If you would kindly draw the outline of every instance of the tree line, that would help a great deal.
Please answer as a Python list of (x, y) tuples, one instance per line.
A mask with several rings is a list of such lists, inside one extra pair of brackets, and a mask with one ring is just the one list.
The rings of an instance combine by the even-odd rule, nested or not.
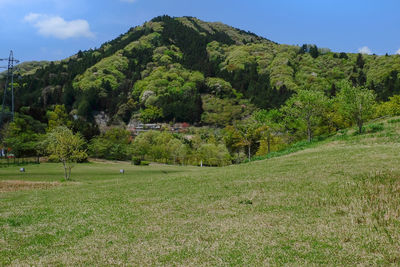
[(291, 144), (304, 138), (311, 142), (315, 136), (334, 134), (340, 129), (355, 125), (359, 134), (363, 133), (365, 122), (374, 117), (389, 115), (400, 115), (400, 96), (393, 96), (386, 102), (377, 102), (375, 92), (363, 87), (355, 86), (347, 81), (342, 81), (338, 86), (338, 94), (333, 98), (328, 98), (323, 92), (306, 88), (299, 91), (286, 101), (284, 105), (278, 109), (265, 110), (261, 109), (255, 110), (244, 119), (238, 120), (222, 128), (206, 127), (192, 127), (185, 133), (173, 133), (166, 130), (145, 132), (135, 137), (123, 127), (113, 127), (103, 133), (97, 132), (94, 137), (86, 139), (78, 127), (79, 120), (69, 115), (64, 105), (56, 105), (52, 110), (47, 112), (47, 123), (42, 123), (25, 114), (23, 109), (18, 113), (14, 121), (6, 125), (2, 132), (2, 142), (3, 148), (11, 148), (10, 153), (17, 157), (43, 156), (54, 162), (62, 162), (65, 170), (65, 178), (69, 178), (73, 163), (86, 161), (90, 157), (100, 158), (112, 160), (131, 160), (135, 163), (147, 161), (171, 164), (214, 166), (224, 166), (250, 160), (256, 155), (264, 155), (284, 148)]

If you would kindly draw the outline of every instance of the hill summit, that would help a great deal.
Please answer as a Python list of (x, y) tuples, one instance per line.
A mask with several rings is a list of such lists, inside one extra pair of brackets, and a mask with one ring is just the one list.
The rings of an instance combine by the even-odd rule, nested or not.
[(303, 88), (309, 88), (322, 91), (329, 97), (336, 95), (336, 83), (342, 80), (349, 80), (355, 85), (368, 87), (376, 92), (379, 100), (385, 100), (389, 97), (400, 92), (400, 55), (385, 56), (338, 53), (312, 45), (295, 46), (279, 44), (251, 33), (219, 23), (205, 22), (193, 17), (179, 17), (159, 16), (140, 26), (132, 28), (126, 33), (96, 49), (81, 51), (70, 58), (36, 67), (25, 73), (16, 83), (16, 110), (26, 107), (25, 113), (43, 122), (45, 111), (57, 104), (63, 104), (71, 114), (92, 122), (95, 114), (104, 113), (108, 124), (127, 124), (134, 119), (144, 122), (186, 122), (202, 125), (223, 126), (246, 116), (258, 108), (269, 109), (279, 107), (296, 91)]

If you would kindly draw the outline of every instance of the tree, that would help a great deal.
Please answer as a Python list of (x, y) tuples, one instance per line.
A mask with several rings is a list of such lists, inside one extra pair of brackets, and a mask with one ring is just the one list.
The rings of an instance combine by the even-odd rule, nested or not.
[(153, 146), (155, 138), (159, 135), (159, 132), (153, 131), (149, 131), (141, 134), (136, 137), (133, 142), (131, 146), (133, 155), (139, 157), (143, 160), (148, 156), (150, 155), (150, 151), (152, 146)]
[(131, 137), (130, 132), (120, 127), (114, 127), (99, 136), (92, 139), (89, 146), (89, 152), (91, 156), (99, 158), (103, 158), (111, 160), (125, 160), (129, 158), (129, 145), (131, 142)]
[(356, 66), (361, 69), (364, 67), (365, 63), (365, 62), (361, 53), (360, 52), (357, 56), (356, 62)]
[(282, 127), (282, 126), (279, 122), (282, 116), (282, 115), (278, 110), (274, 109), (273, 109), (269, 111), (263, 110), (258, 111), (253, 114), (253, 118), (259, 123), (262, 128), (262, 131), (266, 133), (267, 149), (267, 150), (268, 155), (271, 151), (271, 143), (272, 135), (273, 135), (279, 132)]
[(341, 52), (339, 56), (340, 59), (346, 59), (347, 61), (348, 57), (347, 54), (343, 52)]
[(207, 143), (201, 145), (197, 152), (198, 155), (203, 164), (207, 166), (225, 166), (230, 164), (231, 162), (229, 153), (225, 145), (221, 144), (217, 145), (218, 144)]
[(370, 119), (373, 114), (373, 109), (375, 102), (376, 96), (374, 92), (363, 87), (356, 87), (352, 85), (347, 81), (342, 81), (340, 85), (341, 89), (337, 97), (339, 105), (339, 111), (344, 117), (357, 124), (359, 133), (362, 133), (362, 129), (363, 125), (366, 120)]
[(314, 58), (317, 58), (319, 55), (318, 47), (315, 45), (311, 45), (309, 51), (310, 55)]
[(298, 93), (290, 98), (282, 109), (288, 120), (297, 120), (300, 124), (305, 126), (307, 134), (308, 140), (310, 142), (312, 141), (313, 135), (315, 128), (320, 122), (327, 108), (329, 101), (329, 99), (325, 96), (323, 92), (318, 91), (306, 90), (299, 90)]
[(44, 132), (45, 125), (35, 120), (31, 117), (26, 115), (16, 114), (14, 121), (6, 124), (1, 133), (3, 137), (3, 147), (10, 148), (15, 157), (28, 157), (37, 156), (37, 148), (40, 138), (40, 134)]
[(59, 126), (65, 126), (69, 127), (71, 126), (71, 122), (67, 113), (66, 109), (64, 105), (56, 105), (53, 111), (48, 111), (46, 115), (47, 115), (48, 121), (48, 129), (46, 130), (50, 131)]
[(166, 149), (170, 158), (173, 158), (173, 164), (176, 164), (179, 158), (182, 157), (182, 159), (179, 160), (183, 161), (184, 160), (183, 157), (185, 156), (185, 146), (179, 139), (175, 138), (172, 138), (166, 145)]
[(51, 157), (55, 158), (63, 164), (64, 170), (65, 179), (70, 181), (71, 174), (71, 170), (75, 164), (73, 163), (81, 162), (87, 159), (87, 155), (85, 150), (83, 148), (84, 140), (79, 134), (75, 134), (69, 129), (64, 126), (57, 127), (47, 134), (46, 142), (47, 150)]
[(257, 150), (256, 149), (252, 150), (252, 148), (256, 148), (257, 142), (261, 139), (262, 133), (263, 132), (265, 128), (252, 118), (240, 122), (235, 125), (235, 128), (238, 133), (239, 139), (240, 137), (239, 142), (236, 146), (247, 147), (247, 153), (249, 161), (251, 160), (251, 156), (255, 153), (252, 152)]
[(224, 138), (225, 144), (227, 148), (231, 154), (237, 153), (236, 162), (237, 163), (241, 162), (240, 161), (240, 150), (241, 146), (240, 142), (241, 140), (241, 136), (240, 134), (234, 126), (229, 125), (225, 127), (224, 132)]

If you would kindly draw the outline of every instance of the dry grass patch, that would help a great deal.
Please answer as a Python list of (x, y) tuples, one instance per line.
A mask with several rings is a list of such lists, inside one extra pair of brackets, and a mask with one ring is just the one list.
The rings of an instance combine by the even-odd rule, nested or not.
[(62, 185), (58, 182), (32, 182), (28, 181), (12, 180), (3, 180), (5, 181), (0, 181), (0, 193), (9, 192), (19, 191), (24, 190), (47, 189), (57, 186), (58, 186)]

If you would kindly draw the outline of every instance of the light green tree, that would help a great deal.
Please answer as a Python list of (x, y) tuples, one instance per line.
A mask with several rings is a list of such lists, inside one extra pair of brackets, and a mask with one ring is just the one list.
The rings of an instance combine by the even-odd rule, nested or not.
[(50, 156), (58, 160), (63, 164), (65, 179), (70, 181), (71, 174), (71, 170), (75, 163), (83, 161), (87, 159), (87, 154), (83, 147), (84, 143), (84, 139), (78, 134), (74, 134), (71, 130), (64, 126), (60, 126), (55, 128), (47, 134), (47, 138), (45, 140), (47, 151)]
[(218, 144), (207, 143), (201, 145), (197, 152), (198, 156), (202, 163), (203, 164), (207, 166), (225, 166), (230, 164), (231, 162), (230, 156), (228, 151), (225, 145), (221, 144), (217, 145)]
[(376, 96), (374, 92), (371, 90), (366, 89), (362, 87), (355, 87), (347, 81), (342, 81), (339, 86), (341, 90), (337, 96), (337, 98), (339, 105), (339, 111), (344, 117), (357, 124), (359, 133), (362, 133), (362, 128), (365, 121), (371, 118), (374, 113), (374, 108)]
[(257, 144), (260, 140), (265, 129), (267, 129), (267, 126), (263, 126), (251, 117), (247, 120), (241, 121), (235, 124), (234, 127), (237, 132), (237, 136), (239, 137), (239, 142), (235, 145), (241, 147), (248, 150), (247, 151), (248, 160), (250, 161), (252, 156), (256, 150)]
[(268, 155), (271, 151), (271, 140), (273, 136), (274, 135), (278, 133), (282, 128), (282, 124), (279, 122), (282, 115), (278, 110), (274, 109), (273, 109), (269, 111), (263, 110), (256, 111), (252, 116), (256, 122), (260, 124), (261, 129), (260, 130), (266, 135), (267, 149), (267, 150)]
[(293, 120), (297, 120), (300, 126), (304, 126), (307, 133), (308, 141), (311, 142), (313, 137), (314, 130), (318, 126), (326, 111), (329, 103), (329, 99), (325, 96), (323, 92), (319, 91), (309, 90), (299, 90), (295, 95), (290, 98), (282, 108), (282, 110), (285, 116), (287, 121)]
[(1, 131), (2, 141), (2, 146), (5, 148), (9, 148), (15, 157), (29, 157), (38, 156), (37, 149), (41, 135), (40, 133), (44, 132), (45, 125), (35, 120), (31, 117), (26, 115), (16, 114), (14, 121), (9, 123), (5, 125)]
[(168, 154), (171, 160), (172, 158), (173, 160), (173, 164), (177, 164), (177, 160), (181, 155), (182, 154), (184, 145), (183, 145), (181, 141), (175, 138), (173, 138), (167, 143), (166, 148)]
[(133, 155), (139, 157), (143, 160), (151, 156), (151, 149), (155, 142), (155, 139), (159, 136), (160, 132), (154, 131), (149, 131), (144, 133), (143, 133), (138, 136), (134, 139), (134, 141), (131, 146), (131, 148)]
[(71, 122), (67, 113), (66, 109), (64, 105), (56, 105), (53, 111), (47, 111), (46, 115), (48, 119), (48, 127), (47, 131), (49, 132), (55, 128), (59, 126), (65, 126), (69, 127), (71, 126)]

